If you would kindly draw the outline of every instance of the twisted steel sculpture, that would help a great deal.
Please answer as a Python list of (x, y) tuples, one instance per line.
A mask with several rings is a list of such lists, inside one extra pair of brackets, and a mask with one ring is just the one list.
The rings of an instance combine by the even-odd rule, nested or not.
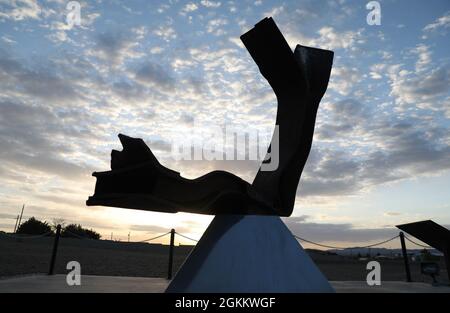
[(119, 135), (123, 148), (121, 152), (113, 150), (111, 157), (111, 171), (92, 173), (97, 179), (94, 196), (88, 198), (87, 205), (92, 206), (96, 205), (172, 213), (183, 212), (217, 215), (223, 214), (246, 215), (267, 215), (290, 216), (294, 208), (295, 196), (300, 178), (311, 149), (318, 106), (327, 88), (333, 61), (333, 52), (299, 45), (292, 51), (272, 18), (265, 18), (249, 31), (240, 37), (258, 67), (261, 73), (268, 81), (277, 97), (278, 107), (276, 121), (279, 131), (279, 158), (277, 170), (269, 171), (259, 170), (252, 184), (233, 174), (223, 171), (214, 171), (196, 179), (186, 179), (176, 172), (161, 165), (148, 146), (140, 139)]

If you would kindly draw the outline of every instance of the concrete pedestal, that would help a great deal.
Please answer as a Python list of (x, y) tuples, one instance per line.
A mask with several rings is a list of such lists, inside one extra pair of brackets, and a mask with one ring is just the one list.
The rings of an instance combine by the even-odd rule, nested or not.
[(311, 293), (334, 292), (332, 287), (278, 216), (249, 216), (223, 215), (216, 216), (165, 292), (182, 293), (239, 293), (290, 292), (295, 293), (302, 292)]

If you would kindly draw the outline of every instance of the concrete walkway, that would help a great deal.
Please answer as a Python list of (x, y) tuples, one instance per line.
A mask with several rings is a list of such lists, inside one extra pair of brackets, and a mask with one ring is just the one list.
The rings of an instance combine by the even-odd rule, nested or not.
[(332, 281), (331, 284), (335, 289), (337, 293), (450, 293), (450, 287), (446, 286), (442, 286), (436, 287), (426, 283), (414, 282), (410, 283), (397, 281), (390, 281), (382, 282), (382, 286), (368, 286), (366, 282), (358, 281)]
[[(168, 280), (161, 278), (125, 277), (95, 276), (83, 275), (81, 278), (81, 286), (68, 286), (66, 282), (66, 275), (60, 275), (48, 276), (46, 275), (34, 275), (4, 279), (0, 280), (0, 293), (53, 293), (57, 292), (62, 293), (157, 293), (164, 292), (169, 282)], [(434, 287), (428, 284), (422, 283), (390, 282), (385, 282), (380, 286), (370, 287), (365, 282), (345, 281), (330, 282), (338, 293), (450, 293), (450, 287)]]
[(122, 277), (100, 276), (81, 275), (81, 286), (69, 286), (66, 281), (66, 275), (55, 275), (51, 276), (45, 275), (34, 275), (0, 280), (0, 293), (81, 293), (157, 293), (164, 292), (168, 284), (168, 280), (163, 278)]

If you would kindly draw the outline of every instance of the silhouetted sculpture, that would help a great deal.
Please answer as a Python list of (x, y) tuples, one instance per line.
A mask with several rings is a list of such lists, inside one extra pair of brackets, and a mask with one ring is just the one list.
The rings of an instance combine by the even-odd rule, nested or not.
[(395, 226), (402, 230), (415, 237), (421, 241), (440, 251), (444, 254), (444, 259), (446, 266), (448, 279), (450, 283), (450, 231), (446, 228), (430, 220), (425, 220), (427, 221), (422, 221), (400, 225)]
[(180, 174), (161, 165), (143, 140), (119, 135), (124, 151), (112, 151), (111, 160), (111, 172), (92, 173), (97, 179), (95, 194), (87, 200), (87, 205), (97, 205), (174, 213), (178, 211), (205, 214), (273, 215), (290, 216), (293, 210), (298, 183), (311, 148), (317, 111), (320, 102), (327, 88), (333, 61), (333, 52), (298, 45), (293, 53), (272, 18), (266, 18), (240, 38), (277, 96), (278, 108), (276, 123), (279, 127), (279, 165), (275, 171), (264, 171), (260, 169), (251, 185), (235, 175), (224, 171), (215, 171), (193, 180), (183, 178)]

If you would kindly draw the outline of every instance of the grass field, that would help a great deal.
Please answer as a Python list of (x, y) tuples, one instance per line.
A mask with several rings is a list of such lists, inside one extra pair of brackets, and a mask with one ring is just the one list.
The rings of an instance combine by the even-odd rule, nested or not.
[[(56, 262), (55, 273), (62, 274), (67, 273), (66, 264), (70, 261), (78, 261), (81, 265), (82, 274), (89, 275), (147, 277), (167, 277), (169, 247), (164, 245), (141, 243), (114, 242), (103, 240), (92, 240), (65, 238), (61, 238)], [(0, 234), (0, 277), (7, 277), (48, 272), (49, 265), (53, 243), (53, 238), (49, 237), (36, 239), (13, 239)], [(312, 250), (306, 250), (328, 279), (334, 281), (365, 281), (367, 273), (366, 267), (367, 261), (360, 261), (354, 258), (328, 254), (324, 252)], [(402, 258), (392, 260), (380, 260), (382, 280), (387, 281), (405, 281), (405, 275), (404, 264)], [(174, 259), (173, 268), (175, 273), (186, 258), (193, 247), (189, 246), (176, 246), (174, 250)], [(429, 282), (430, 279), (421, 275), (418, 263), (411, 263), (412, 280), (419, 282)], [(441, 273), (440, 280), (445, 280), (447, 276), (445, 270), (445, 266), (441, 262)]]

